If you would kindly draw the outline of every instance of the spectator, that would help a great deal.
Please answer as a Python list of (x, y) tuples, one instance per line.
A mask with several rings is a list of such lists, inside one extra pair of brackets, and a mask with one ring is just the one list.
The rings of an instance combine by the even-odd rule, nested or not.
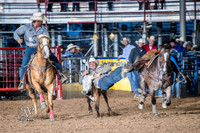
[[(73, 11), (76, 11), (74, 10), (79, 11), (80, 11), (80, 3), (73, 3)], [(78, 2), (80, 0), (71, 0), (74, 2)]]
[[(61, 12), (69, 12), (68, 3), (60, 3), (61, 7)], [(59, 0), (59, 2), (66, 2), (68, 1), (66, 0)], [(68, 0), (69, 3), (70, 0)]]
[[(38, 40), (36, 36), (43, 34), (49, 36), (47, 29), (42, 25), (43, 21), (47, 21), (47, 18), (41, 13), (34, 13), (32, 17), (30, 19), (32, 22), (28, 24), (20, 26), (14, 33), (14, 38), (20, 45), (23, 41), (23, 39), (19, 37), (23, 36), (26, 46), (25, 54), (23, 57), (22, 63), (20, 69), (20, 81), (21, 81), (19, 86), (19, 90), (24, 90), (23, 85), (23, 81), (22, 81), (24, 77), (25, 70), (28, 64), (32, 54), (36, 53), (37, 50)], [(50, 56), (50, 60), (52, 60), (55, 66), (59, 69), (60, 73), (62, 73), (62, 67), (60, 63), (59, 63), (57, 58), (51, 51)], [(61, 76), (62, 83), (65, 83), (67, 80), (65, 76), (61, 74), (60, 78)]]
[(48, 6), (47, 10), (48, 12), (52, 12), (52, 8), (53, 4), (48, 2), (54, 2), (54, 0), (47, 0)]
[(95, 0), (87, 0), (90, 1), (89, 4), (89, 11), (95, 11)]
[(187, 43), (182, 46), (185, 46), (185, 52), (193, 51), (192, 48), (193, 46), (191, 42), (189, 41), (187, 42), (185, 42)]
[(78, 46), (76, 46), (76, 52), (75, 56), (78, 57), (84, 57), (83, 52), (82, 54), (82, 49)]
[[(60, 3), (61, 7), (61, 12), (64, 12), (69, 11), (68, 7), (68, 3)], [(49, 4), (48, 5), (48, 9), (47, 10), (48, 12), (52, 12), (52, 8), (53, 4), (51, 3)], [(68, 0), (57, 0), (59, 1), (55, 0), (48, 0), (48, 2), (65, 2)]]
[(111, 71), (111, 67), (107, 65), (99, 65), (99, 61), (94, 58), (90, 58), (89, 61), (88, 63), (87, 61), (87, 65), (89, 68), (89, 70), (85, 70), (80, 76), (79, 79), (79, 83), (82, 84), (83, 84), (83, 88), (82, 93), (87, 96), (93, 101), (95, 101), (94, 97), (89, 93), (92, 87), (92, 82), (96, 88), (99, 88), (103, 90), (107, 90), (113, 85), (117, 82), (121, 80), (128, 71), (128, 69), (127, 68), (119, 67), (115, 69), (115, 70), (110, 73), (109, 72)]
[[(142, 10), (142, 5), (143, 7), (144, 0), (138, 0), (139, 6), (139, 10)], [(144, 1), (146, 2), (145, 5), (146, 3), (145, 7), (146, 5), (146, 10), (149, 10), (150, 8), (150, 4), (149, 0)]]
[(165, 0), (154, 0), (155, 5), (154, 8), (155, 9), (159, 9), (158, 5), (160, 2), (161, 8), (162, 9), (163, 9)]
[[(126, 47), (123, 48), (123, 52), (121, 56), (120, 54), (119, 57), (117, 59), (119, 62), (120, 58), (125, 58), (129, 67), (130, 63), (129, 65), (129, 58), (131, 51), (131, 50), (135, 48), (135, 46), (129, 44), (131, 43), (131, 42), (129, 38), (122, 38), (124, 39), (120, 42)], [(134, 85), (132, 83), (134, 79), (133, 80), (133, 76), (132, 72), (128, 72), (130, 73), (127, 73), (127, 75), (131, 85), (131, 90), (134, 90)]]
[(181, 37), (178, 39), (175, 40), (179, 43), (175, 46), (175, 49), (179, 52), (185, 52), (185, 48), (183, 46), (184, 42), (183, 37)]
[[(142, 50), (143, 44), (144, 46), (143, 39), (139, 39), (139, 41), (135, 41), (136, 45), (135, 45), (136, 47), (135, 48), (131, 50), (131, 52), (129, 56), (129, 63), (132, 64), (133, 64), (141, 58), (146, 52), (143, 48)], [(130, 82), (131, 86), (132, 93), (133, 92), (137, 93), (136, 94), (135, 97), (139, 97), (141, 93), (137, 91), (140, 89), (139, 80), (139, 75), (138, 71), (130, 71), (132, 72), (128, 72), (132, 74), (131, 77), (132, 75), (132, 82)]]
[[(65, 58), (68, 57), (66, 58), (71, 58), (75, 57), (76, 50), (76, 46), (71, 43), (71, 44), (68, 45), (65, 53), (63, 57)], [(69, 60), (65, 60), (63, 64), (63, 68), (64, 67), (68, 69), (73, 69), (74, 68), (73, 61), (72, 59), (70, 65), (69, 63), (70, 61)]]
[(171, 40), (169, 44), (170, 44), (170, 51), (171, 53), (175, 53), (178, 52), (175, 48), (175, 40), (173, 40), (175, 39)]
[(147, 51), (154, 49), (157, 49), (157, 46), (154, 45), (155, 41), (156, 41), (154, 36), (150, 36), (150, 38), (147, 38), (147, 39), (149, 43), (143, 46), (143, 48), (146, 52)]
[(41, 12), (40, 5), (41, 2), (45, 3), (45, 0), (37, 0), (37, 2), (38, 12)]
[[(107, 4), (108, 6), (108, 10), (111, 11), (113, 10), (113, 6), (112, 2), (108, 2)], [(108, 0), (106, 1), (110, 1), (112, 0)]]

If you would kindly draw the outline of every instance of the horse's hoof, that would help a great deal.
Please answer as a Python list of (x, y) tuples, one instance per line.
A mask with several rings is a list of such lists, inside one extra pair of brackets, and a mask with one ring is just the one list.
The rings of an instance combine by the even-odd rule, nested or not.
[(44, 102), (45, 101), (41, 102), (41, 108), (43, 109), (47, 107), (46, 103)]
[(158, 118), (159, 117), (157, 113), (154, 113), (154, 117)]
[(50, 119), (52, 121), (56, 121), (55, 117), (51, 116)]
[(144, 105), (143, 104), (139, 104), (138, 107), (139, 109), (143, 109), (144, 107)]
[(89, 114), (93, 113), (93, 110), (89, 110), (88, 113)]
[(162, 103), (162, 108), (167, 108), (167, 107), (166, 103)]

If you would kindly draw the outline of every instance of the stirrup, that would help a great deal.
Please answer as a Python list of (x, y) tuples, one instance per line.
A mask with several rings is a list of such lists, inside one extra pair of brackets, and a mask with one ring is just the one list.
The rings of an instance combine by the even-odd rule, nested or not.
[(18, 86), (18, 88), (21, 92), (25, 91), (24, 86), (22, 80)]
[(60, 81), (63, 85), (64, 84), (68, 83), (67, 77), (62, 73), (59, 73), (60, 77)]

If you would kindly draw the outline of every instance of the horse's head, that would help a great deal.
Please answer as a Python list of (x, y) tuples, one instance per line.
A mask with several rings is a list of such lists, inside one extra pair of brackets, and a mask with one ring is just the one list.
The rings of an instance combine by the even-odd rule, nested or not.
[(49, 58), (50, 52), (50, 40), (49, 36), (45, 35), (41, 35), (37, 36), (39, 42), (37, 50), (38, 49), (40, 51), (45, 59)]
[(161, 48), (159, 55), (159, 58), (160, 68), (163, 73), (167, 73), (168, 71), (168, 66), (170, 66), (170, 50), (167, 48)]

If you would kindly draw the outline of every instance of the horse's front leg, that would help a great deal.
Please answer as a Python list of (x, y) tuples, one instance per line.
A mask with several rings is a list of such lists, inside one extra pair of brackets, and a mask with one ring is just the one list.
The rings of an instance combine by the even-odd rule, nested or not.
[(144, 107), (144, 103), (147, 96), (146, 89), (145, 91), (146, 87), (146, 84), (143, 78), (141, 76), (140, 78), (140, 86), (142, 90), (142, 96), (140, 98), (140, 104), (138, 106), (139, 109), (143, 109)]
[(37, 117), (37, 102), (35, 94), (35, 90), (33, 89), (27, 84), (26, 87), (28, 88), (29, 96), (31, 97), (34, 107), (35, 113), (35, 117)]
[(48, 107), (50, 108), (50, 119), (51, 121), (55, 121), (54, 113), (53, 108), (53, 95), (54, 87), (54, 83), (51, 83), (51, 84), (47, 86), (48, 92), (48, 105), (49, 103)]
[(156, 104), (155, 91), (153, 91), (153, 93), (151, 95), (152, 109), (153, 115), (156, 117), (158, 117)]
[(48, 99), (48, 93), (46, 89), (44, 92), (44, 98), (47, 106), (46, 109), (46, 113), (49, 113), (50, 111)]
[(169, 86), (164, 90), (163, 95), (163, 101), (162, 106), (163, 108), (167, 108), (167, 105), (168, 107), (171, 103), (171, 86)]
[(42, 109), (46, 108), (46, 105), (43, 94), (43, 91), (40, 84), (36, 81), (34, 82), (33, 83), (33, 84), (35, 87), (39, 95), (40, 99), (41, 107)]

